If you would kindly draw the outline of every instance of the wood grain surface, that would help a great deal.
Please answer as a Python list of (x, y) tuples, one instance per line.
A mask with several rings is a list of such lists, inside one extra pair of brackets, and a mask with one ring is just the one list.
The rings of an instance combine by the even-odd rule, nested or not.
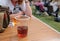
[(39, 22), (36, 18), (32, 17), (29, 21), (28, 34), (25, 38), (19, 38), (17, 35), (17, 27), (15, 25), (13, 28), (9, 27), (6, 29), (4, 33), (0, 33), (0, 41), (60, 41), (60, 34), (59, 34), (50, 28), (46, 25), (40, 21)]

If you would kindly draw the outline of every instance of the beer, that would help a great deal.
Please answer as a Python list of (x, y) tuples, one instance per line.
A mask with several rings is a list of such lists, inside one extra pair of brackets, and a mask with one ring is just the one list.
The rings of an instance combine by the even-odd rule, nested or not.
[(17, 28), (18, 36), (22, 38), (27, 36), (28, 28), (28, 26), (18, 26)]

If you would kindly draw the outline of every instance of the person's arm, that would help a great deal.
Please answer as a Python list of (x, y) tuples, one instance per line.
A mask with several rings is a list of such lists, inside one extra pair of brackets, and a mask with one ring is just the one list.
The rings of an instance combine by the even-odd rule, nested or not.
[(32, 15), (32, 10), (30, 6), (29, 1), (25, 1), (26, 5), (26, 7), (25, 14), (26, 14), (31, 17)]

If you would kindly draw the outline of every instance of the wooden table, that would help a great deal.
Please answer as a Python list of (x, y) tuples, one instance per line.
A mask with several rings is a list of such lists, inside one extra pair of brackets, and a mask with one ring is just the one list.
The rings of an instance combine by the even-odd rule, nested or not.
[(29, 19), (29, 24), (28, 33), (27, 37), (23, 38), (18, 38), (17, 33), (16, 29), (17, 31), (16, 27), (13, 28), (9, 27), (6, 29), (4, 33), (0, 33), (0, 41), (60, 41), (60, 34), (51, 29), (51, 28), (42, 22), (37, 19), (38, 18), (32, 17), (30, 21)]

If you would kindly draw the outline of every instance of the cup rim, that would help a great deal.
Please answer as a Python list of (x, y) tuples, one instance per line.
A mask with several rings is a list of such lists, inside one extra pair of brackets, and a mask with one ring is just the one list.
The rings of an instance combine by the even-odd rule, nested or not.
[(26, 15), (27, 16), (24, 16), (28, 18), (19, 18), (21, 19), (17, 18), (24, 15), (19, 15), (21, 16), (16, 16), (15, 19), (18, 20), (29, 20), (30, 18), (30, 17)]

